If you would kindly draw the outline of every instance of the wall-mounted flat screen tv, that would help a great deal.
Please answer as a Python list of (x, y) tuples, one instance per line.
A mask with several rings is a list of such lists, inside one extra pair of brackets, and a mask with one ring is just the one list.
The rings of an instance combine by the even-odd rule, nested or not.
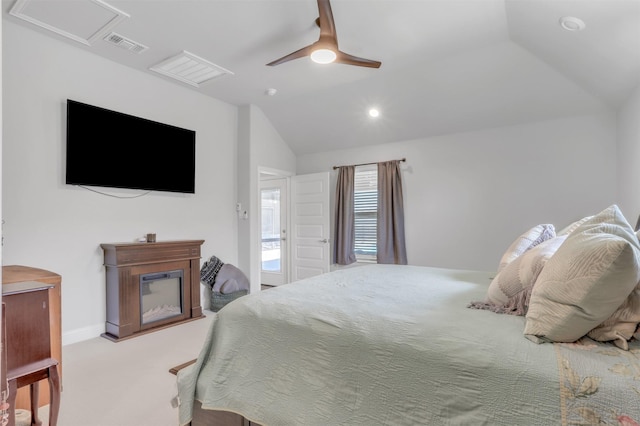
[(108, 187), (186, 193), (195, 193), (195, 149), (196, 131), (186, 129), (114, 111), (68, 99), (67, 104), (66, 167), (66, 183), (71, 185)]

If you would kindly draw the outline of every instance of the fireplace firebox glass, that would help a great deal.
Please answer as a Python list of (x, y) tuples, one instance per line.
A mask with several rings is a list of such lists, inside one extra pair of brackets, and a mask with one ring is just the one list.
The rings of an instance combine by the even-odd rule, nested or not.
[(183, 311), (182, 306), (182, 302), (183, 270), (176, 270), (166, 272), (145, 274), (140, 276), (141, 325), (146, 324), (181, 315)]

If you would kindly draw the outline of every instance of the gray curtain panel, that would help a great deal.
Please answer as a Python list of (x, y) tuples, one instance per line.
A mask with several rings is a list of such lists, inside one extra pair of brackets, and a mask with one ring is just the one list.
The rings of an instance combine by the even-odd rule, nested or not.
[(335, 232), (333, 256), (333, 262), (342, 265), (347, 265), (355, 262), (356, 258), (354, 250), (355, 242), (354, 192), (355, 166), (343, 166), (339, 168), (337, 182), (335, 204)]
[(400, 164), (399, 160), (378, 163), (378, 189), (377, 236), (377, 264), (396, 264), (407, 265), (407, 259), (405, 242), (403, 197)]

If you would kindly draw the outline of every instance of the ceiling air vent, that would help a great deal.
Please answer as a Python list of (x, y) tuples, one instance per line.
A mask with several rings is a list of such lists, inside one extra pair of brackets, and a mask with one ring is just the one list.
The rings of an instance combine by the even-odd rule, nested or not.
[(103, 38), (107, 42), (115, 45), (119, 47), (130, 51), (138, 54), (143, 52), (147, 50), (149, 46), (146, 46), (126, 38), (114, 32), (112, 32)]
[(189, 52), (184, 51), (179, 54), (163, 61), (151, 67), (151, 70), (193, 86), (198, 87), (204, 83), (227, 74), (234, 75), (232, 72), (212, 63)]
[(129, 18), (128, 14), (115, 8), (101, 0), (64, 1), (36, 0), (17, 0), (9, 13), (14, 16), (78, 42), (90, 46), (96, 40), (103, 36), (125, 19)]

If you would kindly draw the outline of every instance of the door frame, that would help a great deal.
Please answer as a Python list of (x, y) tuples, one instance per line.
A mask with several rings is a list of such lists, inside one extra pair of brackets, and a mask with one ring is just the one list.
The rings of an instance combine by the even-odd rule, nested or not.
[[(292, 172), (266, 167), (258, 166), (258, 173), (259, 180), (256, 198), (257, 206), (261, 206), (261, 194), (260, 185), (263, 180), (276, 179), (285, 179), (286, 202), (285, 205), (287, 216), (285, 223), (288, 233), (291, 229), (291, 180)], [(262, 247), (261, 242), (262, 238), (261, 219), (259, 219), (255, 232), (257, 233), (255, 252), (259, 254), (256, 260), (256, 265), (250, 266), (257, 269), (257, 277), (261, 280), (262, 265), (261, 264), (261, 253)], [(287, 240), (289, 247), (287, 251), (286, 271), (282, 271), (286, 274), (285, 284), (291, 281), (291, 261), (290, 238), (288, 235)]]

